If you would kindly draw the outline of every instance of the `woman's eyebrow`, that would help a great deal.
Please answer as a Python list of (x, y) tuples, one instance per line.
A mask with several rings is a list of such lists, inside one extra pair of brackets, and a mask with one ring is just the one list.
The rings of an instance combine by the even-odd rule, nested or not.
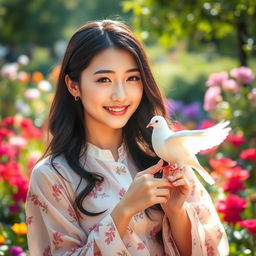
[[(112, 70), (108, 70), (102, 69), (103, 70), (99, 70), (93, 73), (93, 75), (99, 74), (110, 73), (114, 73), (116, 72)], [(131, 68), (133, 69), (128, 69), (126, 72), (126, 73), (131, 72), (139, 72), (141, 71), (137, 68)]]

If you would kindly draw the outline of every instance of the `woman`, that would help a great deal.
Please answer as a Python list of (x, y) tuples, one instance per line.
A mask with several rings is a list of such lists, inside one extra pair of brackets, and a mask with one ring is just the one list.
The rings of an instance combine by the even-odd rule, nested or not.
[(138, 256), (186, 255), (228, 255), (228, 248), (225, 232), (219, 220), (209, 195), (190, 169), (180, 170), (163, 169), (163, 161), (158, 159), (153, 151), (151, 143), (151, 131), (145, 128), (151, 117), (157, 114), (166, 117), (165, 107), (159, 90), (153, 77), (143, 47), (126, 25), (116, 21), (104, 20), (89, 23), (80, 28), (71, 38), (64, 56), (55, 95), (49, 117), (49, 128), (52, 138), (43, 159), (33, 169), (26, 205), (26, 211), (28, 227), (28, 242), (31, 255), (127, 255)]

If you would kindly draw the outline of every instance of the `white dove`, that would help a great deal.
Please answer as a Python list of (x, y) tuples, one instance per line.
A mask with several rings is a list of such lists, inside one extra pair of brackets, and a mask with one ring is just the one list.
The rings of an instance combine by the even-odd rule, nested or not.
[(153, 127), (152, 140), (153, 149), (158, 156), (159, 157), (169, 163), (173, 163), (177, 164), (179, 168), (183, 168), (185, 166), (189, 166), (197, 170), (204, 180), (211, 185), (215, 183), (215, 182), (208, 172), (201, 166), (196, 156), (195, 156), (199, 151), (209, 149), (222, 143), (228, 135), (231, 128), (227, 126), (231, 123), (228, 121), (223, 121), (209, 128), (200, 130), (183, 130), (176, 132), (170, 130), (165, 119), (161, 116), (154, 116), (151, 120), (147, 127)]

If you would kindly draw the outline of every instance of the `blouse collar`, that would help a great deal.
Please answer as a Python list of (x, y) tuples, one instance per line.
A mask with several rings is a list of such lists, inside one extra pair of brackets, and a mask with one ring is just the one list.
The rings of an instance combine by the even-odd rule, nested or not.
[[(112, 154), (111, 150), (107, 149), (102, 149), (91, 143), (87, 142), (87, 155), (100, 160), (107, 161), (112, 161), (116, 162)], [(119, 157), (117, 161), (118, 162), (120, 162), (127, 156), (124, 141), (118, 149), (118, 153)]]

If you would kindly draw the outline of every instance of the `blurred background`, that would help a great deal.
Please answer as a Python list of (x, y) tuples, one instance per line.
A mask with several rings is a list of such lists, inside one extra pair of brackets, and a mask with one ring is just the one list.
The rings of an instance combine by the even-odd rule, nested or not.
[(212, 174), (217, 184), (211, 187), (205, 185), (212, 197), (226, 230), (230, 243), (230, 255), (256, 255), (256, 84), (255, 80), (256, 68), (256, 2), (252, 0), (201, 0), (197, 1), (173, 0), (133, 0), (123, 1), (113, 0), (75, 1), (61, 0), (50, 1), (44, 0), (0, 0), (0, 177), (0, 255), (23, 256), (28, 254), (26, 238), (27, 226), (30, 221), (25, 219), (24, 206), (31, 170), (43, 152), (46, 140), (44, 132), (45, 122), (54, 91), (60, 65), (68, 40), (77, 29), (88, 21), (108, 18), (120, 20), (131, 26), (136, 35), (143, 41), (156, 79), (166, 98), (166, 104), (169, 114), (175, 125), (175, 129), (196, 129), (207, 128), (224, 119), (231, 121), (232, 133), (220, 147), (200, 153), (200, 160)]

